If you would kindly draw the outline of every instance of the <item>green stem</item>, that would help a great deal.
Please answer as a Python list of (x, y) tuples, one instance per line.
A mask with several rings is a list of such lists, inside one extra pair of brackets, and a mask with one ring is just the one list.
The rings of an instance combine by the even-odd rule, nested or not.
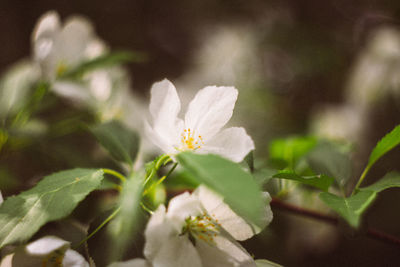
[(178, 164), (176, 161), (176, 164), (175, 162), (173, 166), (165, 176), (166, 179), (173, 171), (174, 171)]
[(111, 220), (117, 215), (121, 208), (122, 207), (118, 207), (111, 215), (104, 220), (102, 224), (101, 224), (89, 235), (84, 239), (77, 245), (74, 247), (75, 249), (82, 245), (84, 243), (100, 230), (102, 228)]
[(120, 173), (111, 169), (104, 168), (102, 169), (104, 173), (111, 175), (119, 179), (123, 182), (127, 181), (126, 180), (125, 176), (124, 176)]
[(359, 187), (365, 178), (370, 168), (370, 166), (367, 166), (364, 170), (359, 179), (354, 189), (353, 190), (351, 195), (355, 195), (353, 194), (358, 191)]
[(152, 215), (154, 212), (150, 209), (142, 202), (140, 202), (141, 207), (150, 214)]

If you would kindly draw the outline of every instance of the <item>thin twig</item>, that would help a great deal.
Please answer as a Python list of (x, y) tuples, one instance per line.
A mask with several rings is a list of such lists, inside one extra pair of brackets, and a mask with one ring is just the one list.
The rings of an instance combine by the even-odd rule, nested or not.
[[(271, 202), (271, 206), (278, 209), (284, 210), (303, 216), (312, 218), (318, 220), (334, 225), (339, 225), (339, 218), (335, 217), (315, 211), (296, 206), (282, 201), (278, 199), (273, 198)], [(367, 228), (366, 232), (366, 236), (370, 238), (384, 242), (388, 244), (400, 246), (400, 238), (393, 236), (376, 229), (372, 228)]]

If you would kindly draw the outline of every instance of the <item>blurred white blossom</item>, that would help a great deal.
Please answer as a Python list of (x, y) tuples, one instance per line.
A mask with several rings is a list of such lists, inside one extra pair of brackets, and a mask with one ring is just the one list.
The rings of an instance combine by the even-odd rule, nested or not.
[(34, 29), (32, 36), (32, 49), (34, 61), (40, 65), (43, 76), (50, 80), (54, 80), (58, 76), (75, 67), (84, 61), (100, 55), (105, 52), (105, 46), (101, 40), (95, 35), (92, 24), (86, 18), (79, 16), (74, 16), (67, 18), (64, 24), (62, 25), (58, 14), (54, 11), (49, 11), (40, 18)]
[(336, 106), (332, 105), (333, 106), (325, 106), (314, 109), (313, 114), (311, 118), (311, 124), (310, 129), (313, 134), (322, 137), (334, 140), (346, 140), (350, 141), (355, 142), (362, 136), (363, 130), (364, 114), (360, 110), (355, 107), (351, 105), (340, 105)]
[(378, 29), (371, 33), (370, 37), (367, 41), (367, 44), (360, 54), (353, 68), (347, 87), (346, 96), (349, 103), (358, 107), (363, 110), (367, 110), (387, 96), (394, 92), (400, 93), (400, 80), (399, 76), (400, 68), (400, 32), (394, 28), (388, 27), (384, 27)]
[(70, 244), (69, 242), (54, 236), (45, 236), (24, 246), (17, 248), (15, 252), (6, 256), (1, 262), (0, 267), (28, 267), (35, 266), (58, 267), (60, 266), (65, 267), (89, 267), (89, 265), (83, 257), (77, 252), (69, 248)]
[(40, 74), (40, 70), (31, 62), (27, 60), (23, 60), (12, 65), (6, 73), (2, 77), (0, 81), (0, 118), (3, 118), (9, 115), (11, 115), (19, 111), (29, 100), (33, 91), (35, 84), (39, 80)]
[(177, 117), (180, 111), (181, 103), (175, 88), (171, 82), (166, 79), (154, 84), (151, 90), (150, 112), (153, 120), (152, 126), (146, 123), (147, 132), (150, 140), (166, 153), (174, 155), (179, 152), (187, 150), (195, 151), (201, 153), (211, 153), (218, 154), (234, 161), (239, 162), (254, 148), (254, 144), (250, 136), (248, 136), (244, 128), (237, 127), (233, 127), (222, 130), (221, 129), (231, 118), (238, 93), (234, 87), (226, 87), (208, 86), (199, 91), (189, 105), (184, 120)]

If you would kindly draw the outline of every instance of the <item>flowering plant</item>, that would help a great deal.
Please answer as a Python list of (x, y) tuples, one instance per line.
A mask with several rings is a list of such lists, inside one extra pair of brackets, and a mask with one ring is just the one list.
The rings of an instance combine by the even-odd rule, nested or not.
[[(345, 144), (312, 136), (278, 138), (270, 142), (268, 149), (256, 143), (243, 127), (225, 127), (232, 116), (240, 91), (232, 86), (208, 86), (198, 91), (187, 107), (185, 115), (181, 117), (181, 102), (174, 84), (166, 79), (152, 84), (148, 109), (143, 100), (131, 94), (131, 82), (123, 63), (146, 60), (141, 53), (112, 51), (95, 33), (93, 25), (82, 16), (71, 17), (62, 24), (58, 14), (52, 10), (40, 18), (32, 33), (32, 57), (13, 65), (0, 79), (0, 159), (0, 184), (5, 186), (0, 194), (0, 247), (3, 257), (0, 266), (94, 266), (127, 267), (280, 266), (263, 258), (265, 251), (252, 244), (257, 239), (280, 238), (269, 225), (273, 218), (271, 206), (338, 225), (340, 216), (348, 227), (355, 230), (361, 227), (364, 213), (383, 190), (400, 186), (400, 174), (391, 172), (368, 186), (361, 186), (370, 170), (380, 158), (400, 144), (400, 126), (396, 127), (379, 141), (372, 151), (360, 178), (352, 181), (352, 150)], [(396, 238), (367, 227), (366, 236), (394, 243), (399, 242)], [(331, 216), (321, 210), (335, 211), (337, 216)], [(300, 205), (306, 205), (316, 210), (308, 210)], [(365, 115), (364, 107), (357, 116)]]

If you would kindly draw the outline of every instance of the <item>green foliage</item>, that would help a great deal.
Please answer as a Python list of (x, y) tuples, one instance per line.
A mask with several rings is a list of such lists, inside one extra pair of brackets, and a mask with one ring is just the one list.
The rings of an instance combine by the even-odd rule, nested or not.
[(276, 139), (272, 141), (269, 147), (269, 156), (272, 161), (277, 162), (283, 162), (285, 165), (280, 166), (280, 170), (283, 167), (289, 167), (289, 169), (295, 169), (296, 165), (300, 158), (301, 158), (311, 150), (317, 143), (316, 138), (312, 137), (289, 137), (291, 138), (280, 139)]
[(117, 121), (110, 121), (103, 124), (97, 125), (91, 128), (92, 133), (94, 134), (102, 146), (109, 152), (112, 157), (118, 161), (127, 163), (132, 165), (137, 155), (139, 148), (139, 137), (136, 132), (129, 129), (121, 123)]
[(321, 193), (320, 196), (321, 200), (345, 219), (351, 226), (355, 227), (359, 227), (360, 219), (362, 214), (373, 202), (377, 194), (382, 191), (389, 188), (396, 187), (400, 187), (400, 174), (396, 172), (386, 174), (382, 179), (367, 187), (361, 188), (352, 196), (348, 198), (344, 198), (328, 193)]
[(395, 147), (400, 144), (400, 125), (398, 125), (389, 133), (384, 136), (377, 144), (370, 155), (368, 163), (366, 169), (370, 169), (373, 164), (380, 158), (385, 154)]
[(224, 201), (240, 216), (246, 220), (258, 226), (262, 225), (260, 214), (262, 214), (265, 205), (264, 205), (260, 188), (249, 173), (244, 170), (237, 164), (214, 154), (202, 155), (195, 154), (188, 152), (184, 152), (177, 155), (177, 159), (181, 166), (195, 179), (201, 183), (203, 183), (224, 197)]
[(332, 143), (325, 142), (321, 142), (308, 154), (307, 159), (311, 168), (315, 173), (319, 174), (323, 174), (334, 178), (340, 186), (344, 186), (351, 176), (351, 163), (349, 155), (340, 151), (337, 146)]
[(59, 76), (58, 78), (63, 79), (77, 79), (83, 74), (92, 70), (100, 68), (109, 67), (129, 62), (140, 62), (146, 59), (145, 55), (140, 53), (128, 51), (113, 51), (115, 52), (110, 52), (106, 54), (101, 55), (93, 59), (84, 62), (79, 65), (75, 68), (67, 71)]
[(0, 248), (6, 245), (27, 240), (42, 226), (48, 222), (60, 219), (70, 214), (78, 204), (82, 200), (92, 191), (96, 189), (100, 184), (103, 178), (103, 171), (96, 169), (73, 169), (55, 173), (45, 177), (33, 188), (18, 195), (6, 199), (0, 206)]
[(321, 200), (328, 206), (335, 211), (341, 216), (353, 227), (357, 228), (360, 223), (362, 214), (373, 201), (376, 197), (376, 192), (367, 190), (364, 190), (359, 192), (348, 198), (343, 198), (327, 192), (323, 192), (319, 195)]
[(295, 173), (291, 171), (281, 171), (273, 176), (274, 178), (278, 178), (292, 180), (320, 189), (324, 191), (327, 191), (332, 183), (333, 183), (334, 179), (325, 175), (303, 176), (298, 175)]
[(165, 154), (158, 157), (154, 160), (146, 164), (145, 168), (146, 170), (146, 182), (156, 176), (158, 170), (163, 166), (164, 166), (171, 161), (171, 158), (167, 155)]
[(377, 193), (386, 189), (394, 187), (400, 187), (400, 174), (396, 172), (392, 172), (387, 174), (382, 178), (375, 183), (369, 186), (362, 188), (359, 189), (362, 190), (367, 190), (377, 192)]
[(144, 173), (141, 171), (130, 176), (123, 185), (122, 191), (119, 197), (119, 204), (120, 210), (118, 214), (110, 224), (108, 229), (112, 239), (113, 245), (111, 255), (113, 259), (118, 259), (122, 256), (130, 242), (134, 240), (136, 232), (139, 230), (140, 214), (140, 206), (143, 189)]

